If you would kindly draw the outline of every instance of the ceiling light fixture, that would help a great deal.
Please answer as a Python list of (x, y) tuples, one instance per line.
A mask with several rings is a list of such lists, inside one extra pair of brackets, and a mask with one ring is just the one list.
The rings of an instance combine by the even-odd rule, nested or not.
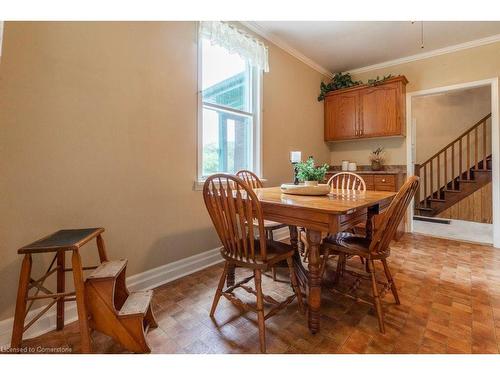
[[(424, 41), (424, 21), (420, 21), (420, 35), (421, 39), (420, 48), (423, 49), (425, 48)], [(415, 21), (411, 21), (411, 24), (415, 24)]]

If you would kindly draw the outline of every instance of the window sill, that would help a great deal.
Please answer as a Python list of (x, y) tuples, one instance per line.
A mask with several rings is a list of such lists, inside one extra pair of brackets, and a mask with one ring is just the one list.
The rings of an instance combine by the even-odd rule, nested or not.
[[(203, 190), (204, 182), (205, 184), (205, 179), (197, 179), (199, 180), (195, 180), (193, 184), (193, 191), (201, 191)], [(265, 183), (269, 180), (263, 178), (259, 179), (264, 183)]]

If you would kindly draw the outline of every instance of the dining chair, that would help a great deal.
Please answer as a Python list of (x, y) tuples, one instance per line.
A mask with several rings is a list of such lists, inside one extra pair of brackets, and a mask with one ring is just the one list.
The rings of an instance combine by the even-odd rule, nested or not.
[[(331, 186), (331, 191), (333, 192), (340, 191), (346, 194), (366, 191), (366, 184), (363, 178), (359, 175), (355, 173), (351, 172), (339, 172), (331, 177), (326, 183)], [(301, 228), (299, 231), (299, 240), (301, 243), (301, 248), (304, 248), (303, 255), (303, 260), (307, 262), (308, 254), (309, 254), (305, 231)], [(355, 229), (353, 227), (351, 232), (355, 233)], [(322, 269), (322, 274), (324, 271), (324, 266)]]
[[(251, 171), (247, 170), (241, 170), (236, 173), (236, 176), (242, 179), (249, 187), (253, 189), (260, 188), (264, 187), (262, 182), (256, 174)], [(287, 227), (287, 225), (273, 221), (268, 220), (264, 220), (264, 225), (266, 236), (269, 240), (274, 240), (274, 231), (282, 228)], [(272, 270), (273, 280), (276, 281), (276, 267), (273, 267)]]
[[(247, 311), (253, 311), (257, 313), (258, 320), (260, 347), (261, 352), (266, 353), (265, 326), (265, 320), (274, 315), (297, 298), (299, 309), (303, 312), (303, 306), (302, 297), (295, 272), (292, 257), (294, 253), (294, 249), (291, 245), (269, 239), (265, 235), (265, 229), (261, 205), (254, 191), (240, 178), (227, 174), (216, 174), (207, 178), (204, 184), (203, 191), (204, 201), (210, 217), (223, 246), (220, 251), (225, 261), (224, 269), (218, 285), (209, 316), (213, 317), (219, 300), (222, 295), (236, 306)], [(263, 273), (281, 261), (286, 261), (290, 274), (292, 288), (294, 293), (281, 302), (263, 294), (261, 282)], [(235, 266), (251, 270), (254, 274), (223, 290), (229, 268)], [(256, 306), (250, 305), (240, 300), (234, 293), (235, 288), (240, 288), (256, 296)], [(264, 301), (275, 305), (265, 315), (264, 306)], [(244, 285), (254, 278), (255, 289)], [(249, 223), (258, 223), (250, 226)]]
[[(373, 235), (371, 239), (366, 237), (345, 232), (330, 235), (324, 239), (321, 247), (324, 263), (328, 259), (328, 255), (336, 252), (339, 256), (337, 270), (344, 261), (345, 257), (355, 255), (365, 259), (367, 272), (371, 281), (373, 303), (376, 309), (380, 332), (385, 333), (383, 314), (380, 299), (380, 293), (377, 286), (374, 263), (375, 260), (381, 260), (387, 280), (382, 291), (383, 295), (389, 288), (392, 292), (397, 305), (400, 304), (397, 289), (388, 266), (387, 259), (390, 254), (390, 244), (403, 217), (419, 185), (419, 178), (415, 176), (411, 176), (401, 188), (392, 201), (387, 210), (379, 214), (373, 216), (372, 220), (373, 226)], [(358, 273), (357, 276), (364, 276)]]
[(327, 184), (331, 186), (332, 190), (338, 191), (353, 192), (366, 192), (366, 184), (363, 178), (359, 175), (355, 173), (351, 172), (339, 172), (331, 177), (328, 181)]

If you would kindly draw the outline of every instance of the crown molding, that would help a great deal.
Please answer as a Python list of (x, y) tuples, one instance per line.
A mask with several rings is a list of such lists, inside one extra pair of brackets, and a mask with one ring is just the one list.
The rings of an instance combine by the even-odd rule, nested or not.
[(353, 74), (358, 74), (378, 69), (382, 69), (388, 67), (425, 59), (441, 55), (490, 44), (500, 41), (500, 34), (496, 34), (491, 36), (466, 42), (464, 43), (453, 45), (430, 51), (409, 56), (387, 61), (355, 69), (349, 70), (348, 73)]
[(238, 21), (243, 25), (252, 31), (256, 33), (274, 44), (302, 62), (315, 70), (320, 73), (331, 78), (333, 75), (330, 71), (306, 56), (292, 47), (282, 40), (266, 30), (255, 22), (253, 21)]

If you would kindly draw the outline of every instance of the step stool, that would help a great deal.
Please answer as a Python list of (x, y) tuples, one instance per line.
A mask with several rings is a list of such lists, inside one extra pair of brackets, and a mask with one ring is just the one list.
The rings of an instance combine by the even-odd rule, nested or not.
[(151, 351), (145, 337), (149, 329), (158, 327), (151, 308), (152, 290), (130, 293), (126, 286), (126, 270), (127, 260), (123, 259), (115, 261), (104, 262), (88, 276), (85, 282), (85, 290), (88, 309), (90, 316), (90, 323), (91, 327), (113, 338), (129, 351), (137, 353), (150, 353)]

